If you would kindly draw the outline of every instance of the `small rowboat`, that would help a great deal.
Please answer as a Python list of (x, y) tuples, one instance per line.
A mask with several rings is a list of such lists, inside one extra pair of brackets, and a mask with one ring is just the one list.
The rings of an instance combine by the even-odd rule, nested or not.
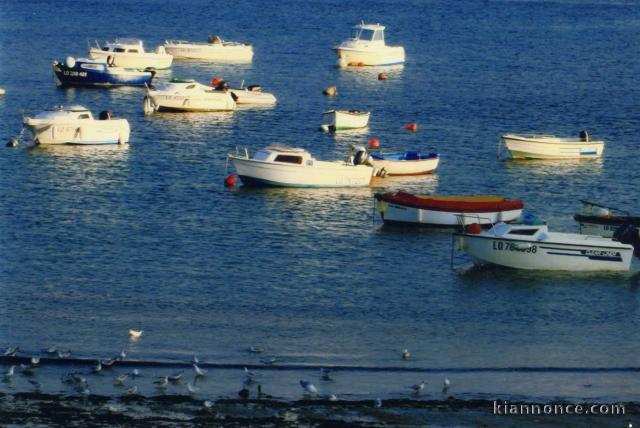
[(439, 155), (436, 153), (430, 153), (423, 155), (415, 151), (408, 151), (401, 153), (380, 153), (371, 155), (373, 166), (385, 172), (387, 176), (417, 175), (430, 174), (436, 169), (439, 163)]
[(613, 237), (615, 231), (623, 225), (630, 224), (636, 227), (640, 227), (640, 216), (630, 216), (627, 211), (605, 206), (597, 203), (581, 200), (582, 206), (581, 212), (574, 215), (575, 221), (579, 223), (580, 234), (595, 235), (605, 237)]
[(598, 158), (602, 155), (604, 148), (604, 141), (592, 141), (587, 131), (581, 131), (578, 138), (563, 138), (552, 135), (545, 135), (529, 134), (525, 135), (509, 134), (502, 135), (502, 141), (513, 159), (573, 159)]
[(351, 110), (331, 110), (323, 113), (323, 124), (320, 128), (324, 131), (335, 131), (353, 129), (363, 128), (367, 126), (370, 118), (370, 112)]
[(510, 200), (501, 196), (487, 195), (452, 196), (415, 195), (399, 191), (387, 193), (378, 193), (374, 196), (377, 201), (376, 206), (386, 224), (392, 223), (442, 227), (456, 227), (462, 224), (477, 223), (488, 225), (501, 221), (508, 222), (516, 220), (521, 216), (524, 205), (521, 200)]

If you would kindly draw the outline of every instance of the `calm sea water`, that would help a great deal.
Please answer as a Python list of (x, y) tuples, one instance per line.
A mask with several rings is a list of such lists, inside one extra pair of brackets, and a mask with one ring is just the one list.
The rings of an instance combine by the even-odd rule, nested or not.
[[(325, 1), (233, 2), (141, 0), (137, 1), (3, 1), (0, 10), (0, 85), (8, 91), (0, 100), (0, 136), (4, 142), (20, 130), (20, 109), (34, 112), (61, 103), (82, 104), (97, 112), (107, 109), (131, 121), (131, 144), (107, 148), (70, 147), (1, 149), (0, 159), (0, 345), (17, 345), (31, 353), (54, 343), (81, 356), (106, 356), (126, 345), (128, 328), (144, 328), (145, 337), (131, 348), (131, 358), (182, 360), (196, 353), (205, 361), (251, 363), (258, 359), (242, 351), (250, 345), (263, 346), (284, 363), (425, 368), (539, 367), (612, 368), (640, 366), (640, 294), (636, 280), (618, 275), (574, 275), (472, 270), (465, 273), (450, 270), (450, 234), (386, 228), (373, 215), (373, 192), (395, 189), (438, 194), (495, 193), (520, 198), (556, 230), (577, 231), (572, 216), (582, 197), (638, 212), (638, 161), (635, 155), (640, 133), (640, 10), (634, 1)], [(235, 65), (178, 62), (159, 78), (188, 77), (207, 82), (216, 74), (233, 83), (258, 83), (279, 98), (276, 108), (237, 111), (232, 114), (142, 115), (142, 89), (57, 89), (52, 80), (51, 60), (86, 55), (87, 42), (134, 35), (153, 48), (168, 38), (203, 40), (209, 33), (255, 45), (254, 63)], [(384, 180), (377, 189), (333, 190), (260, 190), (224, 188), (227, 153), (242, 145), (254, 150), (273, 143), (305, 147), (320, 159), (342, 158), (351, 143), (363, 143), (376, 136), (383, 146), (438, 151), (443, 156), (438, 173), (428, 177)], [(525, 377), (468, 373), (455, 375), (459, 390), (468, 393), (638, 398), (638, 374), (570, 374), (557, 383), (559, 374), (542, 372)], [(607, 142), (603, 159), (592, 162), (500, 162), (495, 158), (499, 136), (506, 131), (537, 131), (572, 135), (585, 128)], [(408, 64), (380, 83), (375, 70), (337, 70), (331, 47), (348, 35), (349, 27), (362, 19), (387, 24), (387, 43), (405, 45)], [(318, 132), (322, 112), (332, 107), (372, 110), (369, 130), (332, 136)], [(383, 393), (391, 380), (352, 374), (356, 391)], [(337, 84), (340, 95), (330, 100), (320, 93), (326, 85)], [(417, 121), (418, 133), (405, 132), (402, 125)], [(406, 363), (398, 357), (405, 347), (414, 354)], [(296, 375), (287, 384), (297, 394)]]

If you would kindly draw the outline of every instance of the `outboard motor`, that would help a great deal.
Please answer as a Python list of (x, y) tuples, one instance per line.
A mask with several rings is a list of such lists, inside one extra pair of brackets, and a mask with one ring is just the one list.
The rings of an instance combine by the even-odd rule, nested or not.
[(219, 36), (215, 35), (210, 35), (207, 40), (209, 44), (222, 44), (222, 40)]
[(109, 111), (101, 111), (99, 114), (99, 120), (110, 120), (112, 116), (112, 113)]
[(359, 146), (354, 149), (355, 153), (353, 159), (353, 164), (355, 165), (359, 165), (370, 164), (370, 156), (366, 149), (361, 146)]
[(151, 80), (152, 78), (152, 81), (156, 74), (156, 69), (153, 67), (147, 67), (143, 70), (146, 72), (150, 72), (151, 74)]
[(631, 244), (634, 248), (634, 255), (640, 258), (640, 235), (637, 227), (632, 224), (628, 223), (623, 225), (616, 229), (613, 235), (613, 239), (625, 244)]
[(589, 142), (590, 140), (590, 136), (587, 130), (583, 130), (579, 132), (579, 137), (582, 142)]

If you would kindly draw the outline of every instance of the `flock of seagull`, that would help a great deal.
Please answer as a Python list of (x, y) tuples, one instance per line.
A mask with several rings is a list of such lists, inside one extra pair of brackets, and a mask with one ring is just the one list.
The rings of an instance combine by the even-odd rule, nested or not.
[[(61, 379), (62, 383), (71, 386), (76, 392), (85, 397), (91, 395), (88, 376), (101, 374), (106, 370), (110, 370), (115, 363), (124, 361), (127, 356), (127, 350), (123, 349), (115, 358), (97, 359), (89, 372), (74, 371), (64, 374)], [(17, 368), (38, 393), (42, 388), (41, 383), (33, 379), (37, 370), (41, 365), (41, 358), (33, 355), (30, 359), (30, 364), (10, 365), (4, 373), (2, 380), (5, 383), (11, 383)], [(261, 373), (254, 372), (245, 367), (242, 371), (242, 389), (237, 393), (241, 398), (246, 399), (250, 398), (252, 394), (250, 388), (255, 385), (258, 399), (264, 397), (260, 380)], [(117, 375), (114, 380), (114, 386), (124, 390), (124, 394), (133, 395), (138, 393), (138, 387), (135, 383), (137, 379), (144, 376), (135, 368), (130, 372)], [(186, 378), (185, 370), (180, 370), (173, 373), (157, 377), (153, 381), (154, 387), (163, 394), (170, 385), (181, 385), (184, 377)], [(200, 362), (195, 354), (190, 362), (193, 372), (193, 378), (186, 383), (186, 389), (191, 396), (199, 392), (198, 382), (207, 376), (207, 371), (199, 366)], [(338, 395), (333, 394), (321, 395), (317, 387), (309, 380), (301, 379), (299, 383), (305, 398), (316, 398), (331, 401), (339, 401)], [(72, 353), (68, 350), (60, 350), (55, 345), (41, 351), (51, 357), (62, 359), (69, 358)], [(408, 387), (411, 395), (418, 396), (424, 391), (427, 382), (424, 380)], [(320, 368), (319, 379), (326, 382), (334, 380), (332, 370), (325, 368)], [(4, 357), (16, 357), (19, 351), (19, 347), (8, 347), (3, 350)], [(129, 337), (131, 341), (137, 341), (142, 337), (143, 331), (129, 330)], [(277, 358), (264, 356), (260, 358), (261, 363), (267, 366), (277, 363)], [(264, 352), (263, 348), (251, 346), (246, 351), (253, 354), (260, 354)], [(451, 385), (450, 379), (444, 378), (442, 392), (447, 393)], [(412, 356), (408, 350), (404, 349), (401, 354), (402, 360), (407, 360)], [(382, 407), (382, 400), (378, 397), (373, 401), (373, 406), (377, 408)], [(213, 407), (213, 401), (205, 400), (202, 405), (209, 410)]]

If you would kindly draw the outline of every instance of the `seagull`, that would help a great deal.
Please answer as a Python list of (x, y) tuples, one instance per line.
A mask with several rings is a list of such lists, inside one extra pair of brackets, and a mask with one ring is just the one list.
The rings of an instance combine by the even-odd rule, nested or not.
[(333, 394), (328, 394), (323, 397), (329, 401), (338, 401), (338, 399), (337, 395)]
[(214, 404), (213, 402), (209, 400), (205, 400), (203, 403), (203, 406), (207, 409), (209, 410), (213, 408)]
[(133, 370), (130, 375), (131, 375), (132, 378), (136, 377), (141, 376), (141, 375), (138, 369), (137, 368)]
[(243, 372), (244, 370), (245, 378), (244, 383), (250, 385), (248, 384), (252, 384), (254, 382), (254, 378), (258, 376), (258, 374), (248, 370), (245, 366)]
[(19, 347), (11, 348), (13, 347), (7, 347), (4, 352), (4, 356), (8, 356), (12, 357), (16, 355), (19, 350)]
[(374, 407), (377, 408), (381, 408), (382, 406), (382, 401), (379, 396), (374, 402)]
[(57, 350), (56, 355), (57, 353), (58, 358), (64, 359), (65, 358), (69, 358), (71, 354), (71, 353), (69, 350), (65, 351)]
[(411, 354), (408, 349), (404, 349), (402, 353), (402, 357), (404, 360), (408, 360), (410, 358)]
[(424, 389), (426, 381), (422, 381), (421, 383), (412, 385), (410, 388), (412, 389), (415, 395), (419, 395), (420, 392)]
[(118, 376), (116, 378), (114, 382), (115, 385), (118, 386), (125, 386), (125, 382), (128, 377), (128, 374), (125, 373)]
[(162, 376), (157, 380), (153, 382), (159, 388), (166, 388), (166, 387), (168, 384), (168, 376)]
[(4, 378), (7, 379), (11, 378), (14, 374), (15, 368), (16, 367), (15, 365), (11, 365), (7, 370), (4, 375)]
[(93, 373), (98, 373), (102, 371), (102, 365), (99, 359), (98, 361), (97, 359), (96, 364), (92, 369)]
[(185, 370), (181, 370), (169, 376), (168, 375), (168, 380), (172, 382), (179, 382), (181, 378), (184, 371)]
[(51, 346), (45, 350), (44, 351), (48, 354), (55, 354), (57, 353), (57, 349), (56, 345), (53, 345)]
[(101, 365), (106, 368), (111, 368), (115, 362), (115, 359), (108, 359), (106, 360), (101, 360)]
[(135, 385), (133, 385), (133, 386), (126, 390), (126, 394), (131, 395), (136, 394), (138, 390), (138, 387)]
[(259, 354), (265, 351), (264, 350), (264, 349), (260, 347), (252, 346), (251, 346), (246, 350), (250, 353), (255, 353)]
[(32, 366), (38, 366), (40, 362), (40, 357), (37, 357), (35, 356), (31, 358), (31, 362)]
[(194, 354), (192, 361), (192, 363), (196, 365), (200, 363), (200, 361), (198, 357)]
[(143, 330), (138, 330), (130, 329), (128, 333), (130, 339), (135, 341), (141, 338), (143, 334)]
[(195, 386), (195, 384), (191, 382), (188, 382), (186, 386), (187, 386), (187, 391), (188, 389), (189, 393), (194, 394), (199, 391), (199, 388)]
[(41, 383), (34, 380), (29, 380), (29, 382), (33, 387), (34, 385), (35, 390), (39, 392), (42, 387), (42, 385)]
[(318, 392), (317, 388), (310, 382), (306, 380), (300, 380), (300, 382), (299, 382), (301, 386), (307, 394), (317, 394)]
[(120, 353), (119, 355), (119, 359), (122, 360), (124, 360), (125, 359), (127, 354), (126, 353), (125, 349), (123, 348)]
[(197, 364), (193, 364), (193, 368), (195, 372), (195, 376), (198, 377), (204, 377), (206, 372), (207, 371), (200, 368), (199, 368)]
[(272, 365), (276, 363), (277, 359), (276, 357), (264, 357), (260, 359), (261, 362), (266, 365)]
[(330, 375), (331, 371), (331, 370), (323, 368), (320, 368), (321, 379), (326, 381), (330, 381), (333, 380)]
[(443, 384), (443, 392), (445, 392), (446, 393), (450, 386), (450, 380), (447, 378), (445, 378)]

